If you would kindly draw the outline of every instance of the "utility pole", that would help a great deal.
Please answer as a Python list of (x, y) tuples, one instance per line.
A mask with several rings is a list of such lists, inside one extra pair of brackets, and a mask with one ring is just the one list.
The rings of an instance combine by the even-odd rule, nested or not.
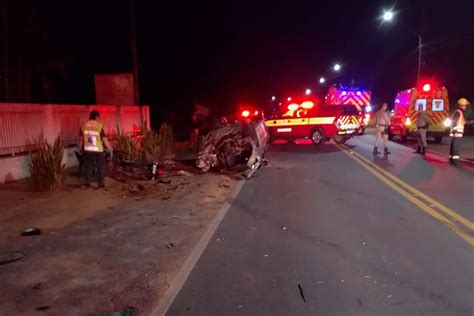
[(7, 10), (5, 7), (2, 11), (3, 19), (3, 28), (4, 32), (3, 37), (3, 43), (4, 49), (3, 53), (4, 61), (4, 92), (5, 102), (8, 102), (9, 98), (9, 94), (8, 91), (9, 87), (8, 76), (8, 32), (7, 25), (8, 27), (7, 18)]
[(421, 69), (422, 57), (422, 36), (420, 35), (418, 35), (418, 41), (419, 39), (418, 48), (418, 68), (417, 83), (419, 86), (420, 80)]
[(136, 39), (136, 14), (134, 0), (130, 0), (130, 40), (131, 50), (133, 69), (133, 79), (134, 101), (135, 105), (140, 105), (139, 77), (138, 66), (137, 46)]

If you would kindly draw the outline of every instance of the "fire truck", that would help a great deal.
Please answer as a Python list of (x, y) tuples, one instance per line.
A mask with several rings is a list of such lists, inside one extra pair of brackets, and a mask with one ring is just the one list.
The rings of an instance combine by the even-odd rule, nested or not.
[(417, 87), (399, 92), (395, 100), (394, 109), (394, 114), (392, 115), (389, 127), (389, 138), (398, 137), (402, 143), (408, 137), (415, 136), (416, 130), (416, 122), (418, 113), (421, 108), (428, 114), (432, 122), (428, 127), (427, 136), (433, 138), (436, 143), (440, 143), (443, 136), (447, 135), (447, 130), (450, 125), (449, 114), (449, 105), (448, 92), (446, 88), (432, 83), (425, 83)]
[(360, 128), (359, 111), (354, 105), (327, 105), (317, 104), (315, 100), (310, 100), (306, 99), (299, 103), (295, 102), (283, 105), (280, 113), (265, 121), (265, 124), (269, 131), (271, 140), (282, 139), (289, 141), (304, 139), (311, 139), (315, 145), (319, 145), (332, 138), (339, 142), (344, 142), (351, 137)]
[(354, 88), (345, 88), (341, 86), (332, 85), (330, 88), (325, 98), (325, 104), (351, 104), (355, 106), (359, 112), (360, 127), (357, 133), (360, 134), (364, 134), (366, 128), (370, 120), (370, 112), (372, 111), (370, 101), (371, 103), (371, 92), (370, 90)]

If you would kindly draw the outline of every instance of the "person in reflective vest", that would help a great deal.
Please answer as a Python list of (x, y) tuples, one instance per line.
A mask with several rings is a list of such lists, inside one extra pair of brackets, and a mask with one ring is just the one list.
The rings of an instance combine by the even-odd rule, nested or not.
[(461, 140), (463, 136), (464, 132), (464, 126), (466, 122), (464, 116), (464, 112), (468, 105), (470, 104), (468, 100), (464, 98), (458, 99), (458, 107), (451, 117), (451, 127), (450, 131), (451, 143), (450, 147), (449, 160), (450, 164), (455, 165), (459, 162), (460, 156), (460, 150)]
[(104, 145), (108, 150), (110, 155), (112, 158), (113, 152), (112, 148), (104, 132), (103, 124), (99, 122), (100, 116), (99, 112), (95, 110), (90, 112), (89, 120), (82, 125), (80, 132), (80, 148), (83, 152), (85, 172), (85, 187), (89, 187), (94, 169), (97, 168), (98, 174), (98, 188), (105, 188), (105, 174), (106, 156), (104, 150)]

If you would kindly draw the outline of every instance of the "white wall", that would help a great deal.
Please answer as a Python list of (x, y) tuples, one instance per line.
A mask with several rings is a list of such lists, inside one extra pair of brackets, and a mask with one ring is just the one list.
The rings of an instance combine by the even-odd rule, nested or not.
[[(5, 183), (29, 177), (28, 165), (30, 161), (30, 155), (19, 155), (17, 156), (4, 157), (0, 158), (0, 183)], [(78, 165), (78, 162), (74, 153), (77, 149), (77, 147), (71, 147), (64, 150), (63, 161), (67, 168), (73, 167)]]

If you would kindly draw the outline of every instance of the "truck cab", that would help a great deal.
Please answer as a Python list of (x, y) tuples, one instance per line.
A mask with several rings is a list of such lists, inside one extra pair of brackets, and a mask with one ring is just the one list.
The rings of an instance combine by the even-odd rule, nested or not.
[(316, 105), (315, 101), (309, 100), (305, 100), (300, 103), (290, 103), (283, 107), (280, 113), (265, 121), (266, 126), (268, 127), (272, 140), (281, 139), (292, 141), (302, 139), (311, 139), (315, 145), (319, 145), (332, 138), (342, 141), (349, 139), (360, 128), (359, 111), (354, 105)]
[(402, 91), (397, 94), (394, 105), (394, 112), (391, 118), (389, 128), (389, 138), (392, 139), (398, 137), (402, 143), (409, 137), (416, 137), (416, 123), (418, 114), (421, 108), (428, 114), (432, 122), (429, 126), (427, 132), (427, 136), (434, 139), (435, 142), (440, 143), (442, 139), (447, 133), (447, 129), (449, 126), (449, 105), (448, 92), (446, 88), (441, 86), (437, 86), (430, 83), (425, 83), (419, 87)]

